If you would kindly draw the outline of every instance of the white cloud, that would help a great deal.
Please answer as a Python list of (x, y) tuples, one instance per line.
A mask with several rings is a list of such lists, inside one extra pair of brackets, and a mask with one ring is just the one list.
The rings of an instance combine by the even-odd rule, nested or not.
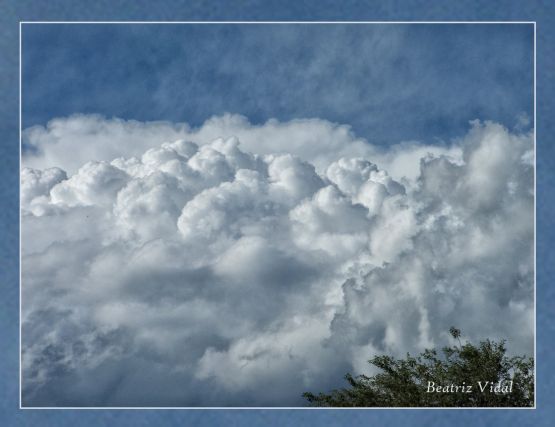
[[(54, 119), (45, 126), (34, 126), (23, 131), (23, 142), (28, 149), (24, 159), (25, 165), (37, 169), (43, 169), (56, 166), (73, 175), (84, 163), (91, 161), (110, 161), (119, 157), (141, 157), (147, 150), (158, 147), (164, 142), (169, 143), (162, 147), (167, 150), (172, 144), (175, 151), (188, 158), (195, 150), (195, 144), (202, 145), (211, 144), (218, 138), (240, 140), (242, 151), (262, 155), (291, 154), (311, 163), (322, 174), (329, 165), (341, 158), (369, 158), (398, 181), (404, 176), (415, 179), (419, 172), (419, 160), (428, 153), (436, 155), (446, 154), (457, 159), (461, 155), (459, 146), (445, 147), (409, 142), (402, 143), (385, 150), (370, 144), (364, 139), (356, 136), (348, 125), (342, 125), (319, 119), (298, 119), (283, 123), (273, 119), (259, 125), (251, 124), (244, 116), (227, 114), (209, 119), (200, 128), (192, 128), (185, 123), (127, 121), (115, 118), (106, 119), (98, 115), (77, 115)], [(176, 149), (175, 144), (181, 144), (181, 148)]]
[(320, 120), (272, 121), (255, 127), (239, 116), (213, 118), (196, 130), (183, 124), (126, 122), (91, 116), (75, 116), (25, 131), (25, 139), (40, 155), (25, 153), (22, 186), (23, 397), (25, 405), (264, 406), (303, 405), (301, 393), (340, 387), (345, 372), (369, 372), (366, 360), (379, 351), (399, 355), (448, 342), (448, 327), (459, 326), (468, 339), (508, 338), (510, 351), (531, 353), (533, 346), (533, 201), (532, 136), (512, 133), (494, 123), (473, 123), (469, 133), (446, 149), (409, 143), (382, 150), (353, 135), (349, 128)]

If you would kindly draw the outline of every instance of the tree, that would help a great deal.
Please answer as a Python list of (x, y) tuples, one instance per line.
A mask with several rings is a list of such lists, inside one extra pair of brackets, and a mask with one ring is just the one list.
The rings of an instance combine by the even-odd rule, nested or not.
[(406, 358), (397, 360), (390, 356), (382, 355), (373, 357), (369, 362), (380, 369), (379, 373), (371, 377), (360, 375), (355, 377), (349, 374), (344, 377), (351, 387), (335, 390), (328, 394), (321, 393), (317, 395), (307, 392), (303, 394), (311, 406), (331, 407), (534, 407), (534, 358), (522, 356), (507, 357), (506, 352), (505, 341), (495, 342), (487, 340), (475, 345), (469, 343), (461, 344), (460, 339), (461, 331), (453, 327), (449, 330), (452, 337), (458, 340), (459, 345), (443, 347), (441, 357), (435, 349), (428, 349), (415, 358), (407, 354)]

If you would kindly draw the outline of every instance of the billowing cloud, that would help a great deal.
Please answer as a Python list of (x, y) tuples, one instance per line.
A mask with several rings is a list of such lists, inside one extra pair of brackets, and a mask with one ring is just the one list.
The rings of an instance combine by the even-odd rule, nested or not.
[(182, 148), (186, 152), (192, 148), (191, 143), (206, 145), (219, 138), (226, 139), (234, 135), (241, 143), (242, 150), (260, 155), (275, 154), (291, 154), (311, 163), (321, 173), (330, 163), (342, 158), (372, 158), (373, 162), (385, 169), (396, 179), (401, 179), (404, 175), (414, 179), (419, 174), (419, 159), (429, 153), (459, 157), (461, 152), (457, 146), (446, 148), (438, 146), (406, 142), (384, 150), (370, 144), (365, 140), (356, 136), (348, 125), (342, 125), (319, 119), (299, 119), (286, 122), (271, 120), (261, 125), (253, 125), (244, 116), (227, 114), (210, 118), (200, 128), (191, 128), (187, 123), (125, 121), (117, 118), (106, 119), (98, 115), (76, 115), (52, 120), (45, 126), (34, 126), (23, 131), (23, 143), (26, 148), (25, 164), (36, 169), (43, 169), (56, 166), (71, 174), (75, 173), (84, 163), (91, 161), (110, 161), (118, 157), (140, 157), (148, 150), (159, 146), (163, 142), (172, 142), (180, 139), (187, 141), (187, 148)]
[(183, 124), (126, 122), (93, 116), (75, 116), (25, 131), (26, 150), (21, 174), (22, 240), (23, 404), (42, 406), (302, 406), (302, 391), (324, 391), (341, 385), (344, 372), (369, 373), (368, 359), (379, 352), (398, 355), (448, 343), (448, 327), (457, 325), (468, 339), (507, 338), (510, 351), (531, 354), (533, 349), (533, 142), (530, 134), (513, 134), (498, 124), (474, 122), (468, 134), (445, 148), (403, 143), (388, 150), (379, 149), (352, 134), (348, 128), (320, 120), (272, 121), (255, 127), (239, 116), (215, 117), (196, 130)]

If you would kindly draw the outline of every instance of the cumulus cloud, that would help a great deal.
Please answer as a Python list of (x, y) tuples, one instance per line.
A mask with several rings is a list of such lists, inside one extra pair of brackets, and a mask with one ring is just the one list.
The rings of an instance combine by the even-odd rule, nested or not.
[(75, 173), (84, 163), (91, 161), (111, 161), (115, 158), (123, 156), (127, 158), (135, 157), (139, 158), (148, 150), (160, 146), (161, 142), (183, 140), (188, 142), (181, 149), (186, 151), (192, 149), (191, 143), (202, 146), (220, 138), (226, 140), (233, 135), (239, 140), (243, 151), (262, 155), (291, 154), (311, 163), (321, 173), (331, 163), (341, 158), (369, 158), (396, 179), (405, 177), (416, 178), (419, 173), (419, 159), (430, 153), (437, 155), (443, 154), (452, 157), (460, 157), (460, 148), (456, 146), (446, 147), (410, 142), (404, 142), (385, 150), (369, 144), (365, 139), (356, 136), (348, 125), (334, 123), (319, 119), (300, 119), (284, 122), (272, 119), (261, 125), (251, 124), (245, 116), (229, 114), (213, 117), (197, 128), (192, 128), (186, 123), (126, 121), (118, 118), (106, 119), (98, 115), (83, 115), (77, 114), (69, 117), (53, 119), (45, 126), (35, 126), (24, 130), (22, 137), (25, 150), (25, 164), (38, 170), (56, 166), (71, 174)]
[(508, 338), (511, 351), (530, 354), (533, 349), (533, 142), (530, 134), (515, 134), (494, 123), (473, 122), (467, 135), (442, 148), (406, 142), (384, 151), (353, 135), (349, 128), (318, 119), (253, 125), (242, 117), (229, 115), (211, 119), (196, 130), (184, 124), (128, 122), (96, 116), (75, 116), (26, 130), (21, 185), (22, 223), (22, 345), (24, 406), (302, 406), (301, 393), (340, 387), (345, 372), (369, 373), (368, 358), (379, 353), (400, 355), (447, 343), (449, 326), (461, 327), (467, 339)]

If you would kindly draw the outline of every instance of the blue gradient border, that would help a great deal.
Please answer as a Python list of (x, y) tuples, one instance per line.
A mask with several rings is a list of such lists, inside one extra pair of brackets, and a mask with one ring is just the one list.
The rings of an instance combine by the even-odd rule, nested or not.
[[(481, 426), (504, 425), (535, 426), (554, 425), (555, 411), (551, 397), (555, 387), (551, 366), (555, 361), (551, 350), (555, 327), (555, 289), (549, 281), (555, 276), (555, 256), (550, 243), (555, 241), (555, 218), (553, 214), (555, 195), (555, 144), (551, 141), (555, 125), (554, 83), (555, 78), (555, 3), (536, 0), (521, 2), (510, 0), (457, 1), (453, 0), (384, 0), (377, 2), (350, 0), (296, 0), (193, 1), (105, 0), (86, 1), (78, 0), (7, 0), (2, 3), (0, 22), (0, 136), (0, 233), (0, 335), (2, 339), (2, 356), (0, 360), (0, 424), (7, 426), (34, 425), (59, 426), (103, 426), (190, 425), (201, 426), (224, 425), (228, 426), (261, 425), (297, 426), (320, 425), (333, 426), (352, 425), (463, 426), (470, 425)], [(18, 144), (19, 122), (19, 23), (23, 21), (160, 20), (164, 21), (217, 20), (349, 20), (388, 21), (408, 20), (431, 21), (537, 21), (537, 27), (537, 340), (537, 409), (533, 410), (220, 410), (19, 410), (19, 256), (18, 183), (19, 153)]]

